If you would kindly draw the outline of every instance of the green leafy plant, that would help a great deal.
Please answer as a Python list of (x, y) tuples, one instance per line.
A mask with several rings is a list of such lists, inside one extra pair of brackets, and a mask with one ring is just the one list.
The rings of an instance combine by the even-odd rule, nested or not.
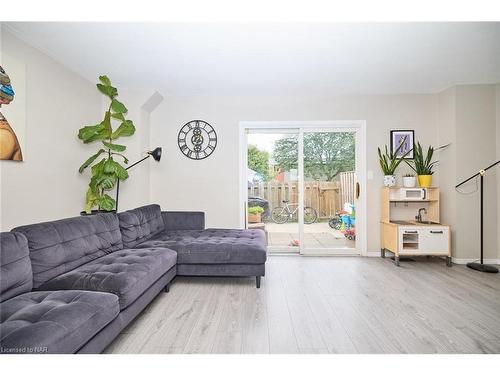
[(415, 177), (415, 175), (413, 174), (407, 173), (406, 175), (405, 173), (403, 177)]
[[(129, 161), (122, 153), (126, 150), (126, 146), (114, 143), (115, 141), (122, 137), (132, 136), (135, 132), (135, 127), (132, 121), (125, 118), (125, 116), (128, 110), (125, 105), (116, 99), (118, 95), (118, 90), (112, 86), (110, 79), (106, 76), (100, 76), (97, 85), (97, 89), (103, 94), (110, 99), (110, 104), (104, 115), (104, 119), (100, 123), (93, 125), (85, 126), (78, 130), (78, 138), (86, 144), (98, 141), (102, 144), (100, 149), (80, 166), (79, 171), (82, 174), (86, 168), (91, 167), (91, 171), (92, 175), (86, 195), (86, 199), (85, 212), (91, 213), (92, 208), (97, 206), (98, 208), (106, 211), (110, 211), (114, 209), (116, 201), (106, 193), (114, 188), (118, 180), (122, 181), (128, 179), (128, 173), (124, 167), (118, 162), (114, 160), (115, 156), (121, 158), (126, 165)], [(113, 121), (121, 124), (114, 130), (112, 126)]]
[(248, 208), (248, 214), (262, 214), (264, 212), (264, 208), (263, 208), (260, 206), (253, 206)]
[(405, 142), (402, 142), (399, 146), (394, 153), (388, 151), (387, 144), (385, 147), (385, 152), (383, 155), (380, 148), (378, 148), (379, 162), (384, 175), (388, 176), (390, 175), (394, 175), (396, 170), (402, 161), (406, 159), (403, 158), (408, 155), (412, 151), (409, 150), (398, 159), (398, 154)]
[(434, 173), (433, 168), (437, 161), (432, 161), (433, 154), (434, 152), (434, 148), (430, 146), (429, 147), (426, 154), (424, 154), (422, 147), (419, 142), (414, 146), (414, 161), (408, 160), (404, 161), (414, 170), (417, 175), (431, 175)]

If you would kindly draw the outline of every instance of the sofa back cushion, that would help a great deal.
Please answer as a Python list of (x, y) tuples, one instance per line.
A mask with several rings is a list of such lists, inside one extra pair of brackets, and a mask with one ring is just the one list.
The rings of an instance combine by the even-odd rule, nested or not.
[(33, 271), (34, 288), (55, 277), (72, 270), (90, 261), (123, 248), (117, 215), (111, 213), (84, 216), (24, 226), (16, 228), (12, 231), (23, 233), (28, 240), (28, 244)]
[(123, 243), (125, 248), (133, 248), (137, 245), (149, 239), (158, 233), (164, 230), (164, 224), (160, 206), (156, 204), (152, 204), (127, 211), (118, 214), (120, 228), (122, 235)]
[(25, 236), (20, 233), (4, 232), (0, 234), (0, 302), (24, 293), (31, 291), (33, 284), (33, 279), (31, 263), (29, 256), (28, 244)]

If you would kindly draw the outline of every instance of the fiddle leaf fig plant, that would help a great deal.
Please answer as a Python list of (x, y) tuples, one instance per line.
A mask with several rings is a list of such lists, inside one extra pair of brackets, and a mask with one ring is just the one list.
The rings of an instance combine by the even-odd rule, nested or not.
[[(91, 178), (86, 195), (86, 202), (85, 209), (86, 213), (91, 214), (92, 208), (97, 207), (102, 210), (109, 211), (114, 209), (116, 202), (107, 192), (113, 189), (118, 181), (122, 181), (128, 179), (128, 173), (122, 164), (114, 159), (117, 158), (125, 164), (129, 161), (122, 153), (126, 150), (126, 146), (115, 143), (119, 138), (131, 136), (135, 133), (135, 126), (131, 120), (126, 119), (127, 107), (117, 99), (118, 95), (118, 90), (112, 86), (111, 80), (106, 76), (100, 76), (96, 88), (110, 100), (110, 104), (104, 115), (104, 119), (100, 123), (93, 125), (85, 126), (78, 130), (78, 138), (85, 144), (96, 142), (101, 142), (101, 148), (93, 155), (86, 160), (79, 168), (79, 173), (83, 173), (89, 166), (91, 171)], [(113, 126), (113, 122), (117, 122), (121, 124), (114, 131)]]

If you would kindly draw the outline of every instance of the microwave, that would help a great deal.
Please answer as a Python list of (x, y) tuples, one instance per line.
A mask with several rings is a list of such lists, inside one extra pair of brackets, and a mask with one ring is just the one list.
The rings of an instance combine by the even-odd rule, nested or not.
[(400, 197), (398, 197), (402, 200), (426, 200), (428, 196), (426, 188), (401, 188), (400, 191)]

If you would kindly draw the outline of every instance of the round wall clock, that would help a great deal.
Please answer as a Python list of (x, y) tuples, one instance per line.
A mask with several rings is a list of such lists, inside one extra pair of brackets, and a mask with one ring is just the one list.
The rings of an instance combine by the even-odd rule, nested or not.
[(215, 149), (217, 144), (217, 134), (211, 125), (202, 120), (192, 120), (184, 125), (180, 130), (178, 136), (178, 144), (181, 151), (184, 155), (191, 159), (196, 160), (204, 159), (211, 155)]

